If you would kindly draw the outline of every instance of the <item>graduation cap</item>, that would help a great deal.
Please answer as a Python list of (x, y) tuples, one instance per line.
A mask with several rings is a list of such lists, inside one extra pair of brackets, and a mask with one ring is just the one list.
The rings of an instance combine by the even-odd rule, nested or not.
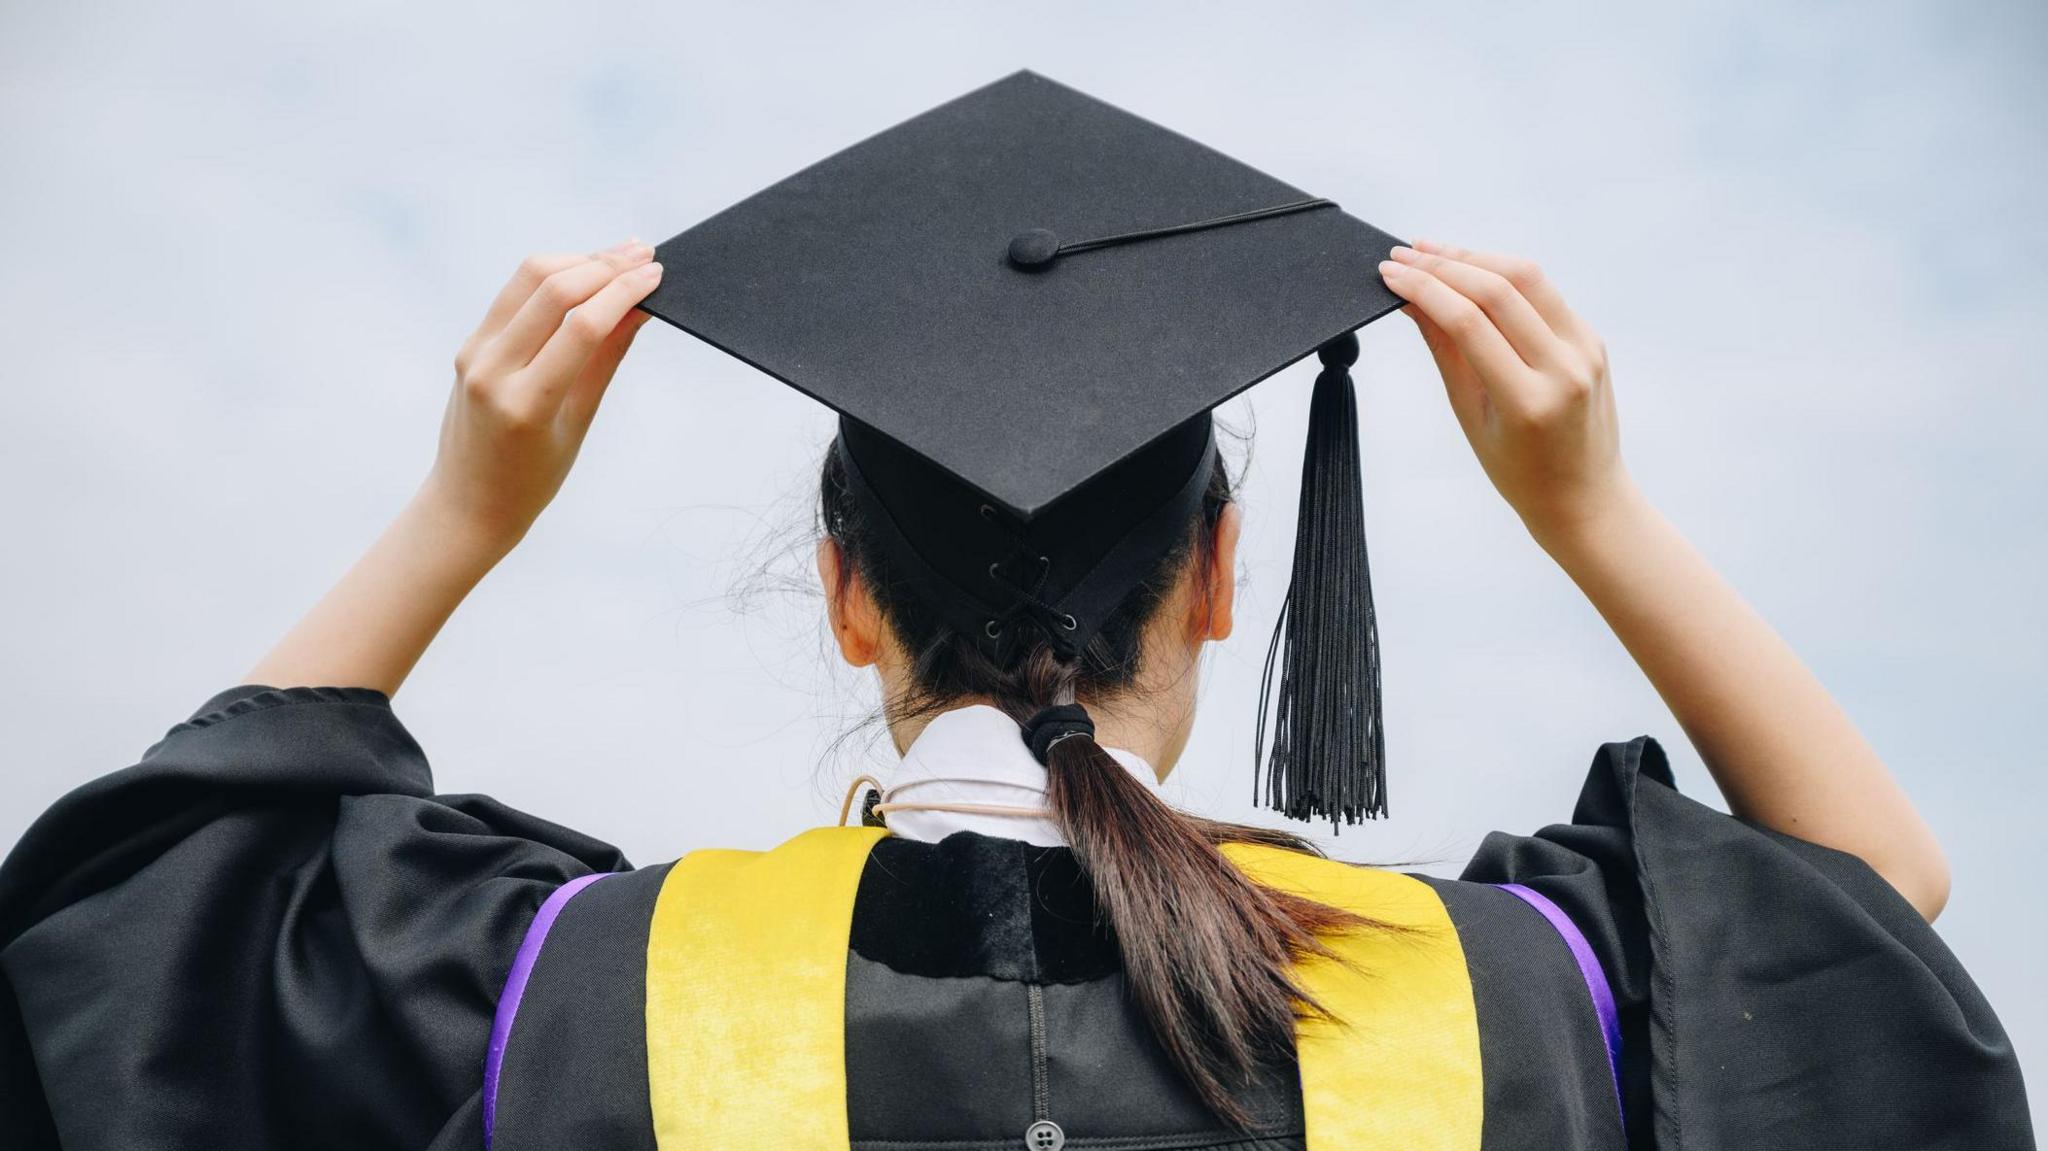
[(1396, 240), (1321, 199), (1157, 125), (1025, 70), (933, 109), (821, 161), (659, 245), (657, 257), (670, 273), (642, 307), (840, 412), (839, 455), (892, 563), (953, 628), (1000, 655), (1028, 637), (1072, 658), (1186, 530), (1214, 465), (1210, 409), (1313, 351), (1319, 353), (1290, 590), (1267, 657), (1256, 755), (1272, 735), (1267, 801), (1290, 816), (1355, 820), (1386, 811), (1378, 652), (1364, 537), (1356, 404), (1348, 369), (1359, 353), (1353, 330), (1401, 306), (1376, 271)]

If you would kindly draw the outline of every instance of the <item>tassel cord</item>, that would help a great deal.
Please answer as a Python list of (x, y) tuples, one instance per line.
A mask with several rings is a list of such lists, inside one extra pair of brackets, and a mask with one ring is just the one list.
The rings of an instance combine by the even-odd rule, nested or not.
[[(1364, 527), (1356, 393), (1347, 368), (1356, 358), (1356, 338), (1346, 337), (1323, 348), (1324, 371), (1317, 377), (1304, 459), (1299, 517), (1290, 582), (1263, 668), (1255, 754), (1265, 766), (1264, 802), (1294, 819), (1330, 816), (1334, 827), (1386, 814), (1384, 731), (1381, 722), (1381, 670)], [(1255, 764), (1255, 800), (1259, 790)]]

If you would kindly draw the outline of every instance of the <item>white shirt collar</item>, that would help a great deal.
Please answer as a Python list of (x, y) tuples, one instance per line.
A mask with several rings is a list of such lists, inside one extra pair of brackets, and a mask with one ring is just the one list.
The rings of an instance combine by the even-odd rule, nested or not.
[[(986, 705), (970, 705), (935, 716), (906, 752), (884, 791), (885, 802), (992, 804), (1041, 810), (1045, 805), (1046, 769), (1036, 761), (1020, 736), (1018, 723), (999, 709)], [(913, 840), (935, 842), (955, 832), (966, 831), (1043, 846), (1061, 846), (1065, 842), (1056, 825), (1044, 817), (905, 810), (885, 813), (891, 833)], [(1128, 751), (1110, 746), (1106, 752), (1156, 795), (1160, 786), (1155, 772), (1144, 759)]]

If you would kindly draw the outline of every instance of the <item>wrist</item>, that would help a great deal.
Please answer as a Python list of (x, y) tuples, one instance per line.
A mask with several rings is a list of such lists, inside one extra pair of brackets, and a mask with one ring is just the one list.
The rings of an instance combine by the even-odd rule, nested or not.
[(1657, 512), (1626, 472), (1618, 470), (1610, 480), (1572, 501), (1547, 510), (1541, 515), (1523, 514), (1522, 518), (1534, 541), (1567, 571), (1583, 560), (1601, 553), (1626, 540), (1633, 530), (1655, 519)]
[(522, 540), (527, 526), (494, 525), (472, 514), (431, 475), (401, 512), (394, 529), (431, 553), (435, 565), (456, 576), (467, 574), (479, 580)]

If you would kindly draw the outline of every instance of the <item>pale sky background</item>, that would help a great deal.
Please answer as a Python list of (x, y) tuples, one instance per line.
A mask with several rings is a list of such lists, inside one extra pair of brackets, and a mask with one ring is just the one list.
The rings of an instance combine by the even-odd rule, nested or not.
[[(1491, 6), (1483, 14), (1432, 4), (846, 4), (347, 6), (12, 2), (0, 7), (0, 341), (7, 428), (0, 454), (1, 848), (67, 788), (126, 763), (213, 691), (231, 685), (374, 536), (428, 467), (454, 349), (523, 252), (663, 238), (838, 148), (1019, 67), (1030, 67), (1191, 135), (1395, 231), (1534, 255), (1611, 345), (1628, 458), (1645, 488), (1812, 663), (1921, 803), (1954, 862), (1954, 898), (1938, 926), (1999, 1009), (2037, 1084), (2048, 1077), (2048, 937), (2038, 859), (2048, 792), (2036, 729), (2048, 683), (2045, 309), (2048, 297), (2048, 8), (2018, 3)], [(651, 325), (616, 383), (574, 477), (528, 541), (461, 612), (396, 702), (452, 792), (480, 791), (618, 843), (639, 863), (708, 845), (764, 846), (832, 816), (845, 780), (881, 760), (865, 743), (833, 744), (874, 702), (869, 686), (826, 665), (817, 600), (749, 572), (806, 577), (808, 499), (831, 421), (821, 408), (673, 329)], [(1648, 731), (1667, 743), (1688, 792), (1719, 802), (1677, 726), (1574, 588), (1531, 543), (1469, 456), (1414, 330), (1398, 317), (1367, 330), (1360, 377), (1369, 522), (1387, 672), (1393, 817), (1332, 844), (1350, 859), (1427, 859), (1451, 874), (1489, 828), (1524, 831), (1565, 819), (1597, 745)], [(1225, 411), (1259, 433), (1245, 489), (1247, 589), (1238, 637), (1213, 657), (1194, 745), (1170, 787), (1188, 807), (1248, 818), (1257, 664), (1283, 589), (1310, 372), (1298, 365)]]

